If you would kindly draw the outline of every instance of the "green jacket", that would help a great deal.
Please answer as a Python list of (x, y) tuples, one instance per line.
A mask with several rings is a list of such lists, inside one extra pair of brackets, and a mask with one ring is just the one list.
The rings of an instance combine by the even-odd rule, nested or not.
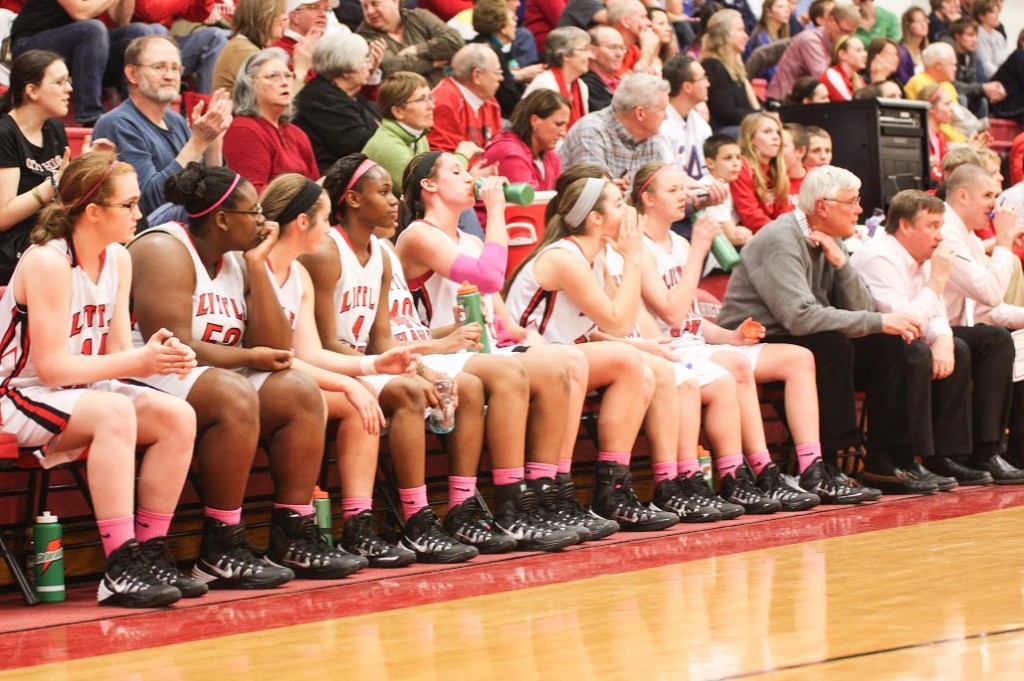
[(405, 169), (411, 159), (418, 154), (429, 151), (429, 145), (425, 130), (419, 137), (415, 137), (395, 121), (385, 118), (379, 127), (363, 148), (362, 153), (385, 168), (392, 176), (395, 194), (400, 196), (402, 177)]

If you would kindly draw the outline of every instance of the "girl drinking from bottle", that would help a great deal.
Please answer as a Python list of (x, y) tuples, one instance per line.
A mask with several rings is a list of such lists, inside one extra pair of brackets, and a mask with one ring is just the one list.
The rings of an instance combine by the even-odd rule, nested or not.
[[(86, 153), (65, 167), (58, 202), (44, 209), (32, 234), (33, 245), (24, 253), (0, 301), (7, 320), (0, 364), (0, 409), (4, 431), (15, 434), (20, 448), (33, 449), (45, 469), (77, 458), (88, 448), (87, 468), (95, 515), (108, 565), (96, 595), (99, 604), (129, 607), (157, 607), (206, 593), (205, 584), (181, 575), (167, 556), (163, 543), (191, 461), (196, 416), (185, 402), (157, 391), (113, 379), (157, 374), (176, 381), (196, 365), (195, 354), (164, 328), (155, 327), (148, 340), (132, 350), (128, 294), (132, 276), (131, 262), (121, 243), (130, 240), (141, 213), (138, 208), (140, 193), (134, 169), (106, 152)], [(138, 511), (134, 511), (136, 445), (147, 448), (138, 476)]]

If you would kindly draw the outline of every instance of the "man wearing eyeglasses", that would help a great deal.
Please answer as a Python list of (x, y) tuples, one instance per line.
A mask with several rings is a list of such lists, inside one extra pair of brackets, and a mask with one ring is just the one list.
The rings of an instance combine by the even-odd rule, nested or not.
[(96, 121), (94, 136), (108, 138), (115, 144), (119, 158), (135, 167), (141, 191), (140, 208), (144, 216), (149, 216), (164, 203), (163, 184), (169, 176), (182, 170), (189, 162), (196, 161), (212, 165), (222, 165), (221, 147), (224, 134), (232, 121), (230, 93), (222, 89), (215, 92), (208, 104), (199, 103), (193, 111), (191, 130), (183, 116), (172, 110), (171, 105), (180, 89), (183, 66), (177, 46), (167, 36), (148, 36), (134, 40), (125, 52), (126, 65), (124, 71), (129, 93), (128, 99)]
[[(280, 48), (292, 57), (299, 42), (311, 34), (318, 41), (328, 27), (328, 13), (339, 6), (339, 0), (318, 0), (311, 2), (304, 2), (300, 0), (287, 0), (287, 6), (288, 26), (281, 38), (275, 42), (273, 46)], [(305, 80), (311, 80), (315, 75), (311, 67), (305, 76)]]
[(211, 94), (213, 87), (213, 72), (216, 59), (228, 42), (229, 31), (212, 25), (220, 18), (220, 14), (210, 4), (188, 0), (135, 0), (134, 20), (155, 26), (162, 26), (165, 31), (171, 30), (177, 20), (183, 19), (189, 27), (188, 31), (175, 32), (175, 39), (181, 52), (181, 61), (185, 68), (184, 74), (194, 81), (195, 91), (204, 94)]
[(849, 483), (836, 467), (838, 452), (863, 445), (856, 415), (855, 390), (865, 391), (870, 438), (865, 460), (865, 479), (871, 487), (899, 493), (933, 493), (939, 485), (912, 473), (914, 438), (923, 415), (912, 400), (911, 387), (929, 384), (932, 366), (927, 346), (915, 342), (922, 334), (921, 324), (910, 312), (877, 312), (869, 288), (851, 264), (843, 240), (852, 236), (862, 210), (860, 203), (861, 180), (845, 169), (824, 165), (811, 171), (802, 182), (798, 207), (760, 229), (741, 250), (741, 263), (731, 274), (718, 324), (733, 329), (750, 316), (766, 327), (766, 342), (792, 343), (808, 348), (815, 356), (823, 466), (812, 476), (801, 476), (801, 486), (839, 504), (862, 496), (849, 493)]

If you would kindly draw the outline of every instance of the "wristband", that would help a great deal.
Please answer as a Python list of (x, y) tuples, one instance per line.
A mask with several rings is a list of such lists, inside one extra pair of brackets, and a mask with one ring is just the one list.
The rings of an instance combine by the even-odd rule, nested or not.
[(47, 178), (51, 186), (54, 190), (55, 194), (59, 193), (59, 182), (55, 178), (55, 176), (51, 174)]
[(375, 366), (376, 355), (366, 355), (361, 358), (360, 363), (360, 367), (361, 375), (366, 376), (376, 375), (378, 373)]
[(40, 207), (42, 208), (46, 206), (46, 202), (43, 199), (40, 192), (38, 186), (31, 188), (31, 192), (33, 196), (38, 202)]

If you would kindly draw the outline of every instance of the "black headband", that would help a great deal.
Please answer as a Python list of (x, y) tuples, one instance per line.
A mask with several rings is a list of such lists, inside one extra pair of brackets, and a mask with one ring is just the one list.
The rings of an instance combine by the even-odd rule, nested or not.
[(321, 186), (307, 178), (304, 186), (289, 202), (277, 217), (276, 220), (281, 227), (295, 219), (300, 215), (308, 212), (316, 203), (320, 197), (323, 190)]
[(426, 179), (435, 163), (443, 152), (437, 151), (431, 151), (426, 153), (413, 170), (413, 188), (417, 195), (420, 193), (420, 182), (424, 179)]
[(795, 104), (801, 104), (803, 99), (811, 97), (816, 89), (822, 82), (818, 80), (813, 80), (806, 85), (798, 94)]

